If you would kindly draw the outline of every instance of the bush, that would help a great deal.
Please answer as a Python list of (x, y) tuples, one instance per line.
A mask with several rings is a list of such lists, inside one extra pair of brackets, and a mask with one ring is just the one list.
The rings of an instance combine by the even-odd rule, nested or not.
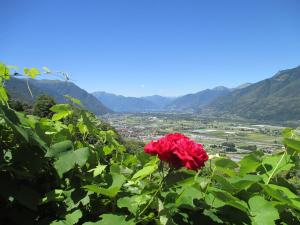
[(245, 146), (240, 146), (239, 148), (246, 150), (252, 151), (256, 151), (257, 150), (257, 146), (255, 145), (247, 145)]
[(51, 118), (54, 113), (49, 109), (56, 104), (56, 103), (53, 98), (53, 97), (46, 95), (41, 95), (36, 98), (35, 103), (33, 109), (33, 114), (40, 117), (45, 118)]

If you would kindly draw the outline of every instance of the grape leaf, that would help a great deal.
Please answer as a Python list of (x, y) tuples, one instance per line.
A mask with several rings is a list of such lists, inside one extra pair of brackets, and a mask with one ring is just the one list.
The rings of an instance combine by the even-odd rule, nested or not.
[(250, 198), (248, 204), (249, 202), (250, 212), (253, 217), (251, 217), (253, 223), (251, 224), (255, 225), (259, 225), (263, 224), (264, 225), (275, 225), (275, 220), (279, 219), (279, 215), (278, 211), (272, 204), (272, 203), (264, 199), (263, 197), (259, 196), (255, 196), (251, 198)]
[(82, 225), (135, 225), (134, 221), (132, 220), (126, 221), (126, 217), (124, 216), (119, 216), (111, 214), (104, 214), (100, 216), (102, 219), (102, 220), (95, 222), (87, 222)]

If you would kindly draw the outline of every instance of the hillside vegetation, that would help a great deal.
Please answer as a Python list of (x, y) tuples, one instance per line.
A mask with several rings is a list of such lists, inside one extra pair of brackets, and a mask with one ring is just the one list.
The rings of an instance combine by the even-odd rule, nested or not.
[(112, 109), (113, 111), (118, 112), (137, 112), (154, 111), (158, 109), (158, 106), (152, 102), (146, 99), (139, 98), (133, 97), (126, 97), (121, 95), (117, 95), (104, 92), (94, 92), (93, 95), (100, 101), (108, 107)]
[(295, 68), (281, 71), (271, 78), (258, 82), (241, 89), (235, 90), (227, 95), (220, 97), (210, 104), (207, 108), (211, 109), (215, 112), (220, 113), (226, 113), (235, 114), (245, 118), (264, 120), (282, 121), (287, 120), (300, 120), (300, 66)]
[(96, 92), (92, 93), (95, 97), (105, 105), (111, 109), (116, 112), (149, 112), (166, 111), (165, 106), (171, 102), (176, 98), (169, 97), (165, 97), (157, 95), (142, 97), (126, 97), (121, 95), (117, 95), (109, 93), (98, 91), (100, 92)]
[(179, 97), (166, 106), (166, 108), (170, 111), (188, 111), (195, 112), (201, 108), (202, 108), (206, 106), (219, 97), (227, 95), (230, 91), (231, 90), (225, 87), (217, 87), (212, 89), (208, 89), (198, 92), (199, 93), (190, 94)]
[(93, 96), (86, 91), (78, 87), (78, 86), (71, 82), (62, 81), (58, 80), (35, 80), (29, 79), (29, 85), (32, 92), (33, 98), (28, 90), (27, 83), (25, 79), (20, 79), (12, 77), (9, 81), (5, 84), (8, 91), (12, 98), (20, 100), (24, 102), (30, 103), (32, 104), (37, 96), (45, 94), (49, 95), (54, 97), (55, 101), (59, 103), (66, 103), (67, 100), (64, 95), (69, 95), (80, 100), (85, 107), (89, 110), (97, 115), (100, 115), (111, 112), (113, 111), (109, 109)]

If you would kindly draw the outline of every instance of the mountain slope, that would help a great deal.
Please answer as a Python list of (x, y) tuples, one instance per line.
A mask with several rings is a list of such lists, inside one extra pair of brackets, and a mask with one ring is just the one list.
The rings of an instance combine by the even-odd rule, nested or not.
[(272, 77), (248, 86), (242, 89), (235, 90), (225, 96), (218, 98), (206, 108), (216, 112), (229, 113), (238, 115), (247, 118), (266, 120), (275, 120), (279, 121), (284, 120), (291, 120), (300, 119), (300, 66), (295, 68), (281, 71)]
[(150, 101), (146, 99), (133, 97), (126, 97), (121, 95), (117, 95), (104, 92), (94, 92), (93, 95), (105, 105), (110, 108), (116, 112), (144, 112), (155, 111), (159, 108), (157, 105)]
[(162, 109), (167, 105), (169, 104), (177, 98), (175, 97), (166, 97), (158, 95), (153, 95), (151, 96), (141, 97), (141, 99), (144, 99), (151, 102), (161, 109)]
[[(85, 107), (92, 112), (97, 115), (101, 115), (106, 113), (113, 112), (106, 107), (98, 100), (92, 95), (75, 85), (75, 83), (56, 80), (29, 80), (30, 90), (31, 88), (34, 98), (42, 94), (46, 94), (54, 97), (55, 101), (59, 103), (63, 103), (67, 101), (64, 95), (68, 94), (69, 95), (80, 100)], [(31, 96), (29, 92), (27, 87), (26, 80), (24, 79), (10, 78), (12, 79), (7, 82), (6, 86), (10, 95), (14, 98), (27, 102), (31, 103), (35, 100)]]
[(189, 94), (179, 97), (173, 101), (168, 105), (167, 105), (166, 109), (173, 111), (196, 111), (212, 102), (213, 101), (217, 98), (221, 96), (227, 95), (230, 91), (231, 90), (227, 88), (222, 86), (221, 86), (211, 89), (207, 89), (193, 94)]

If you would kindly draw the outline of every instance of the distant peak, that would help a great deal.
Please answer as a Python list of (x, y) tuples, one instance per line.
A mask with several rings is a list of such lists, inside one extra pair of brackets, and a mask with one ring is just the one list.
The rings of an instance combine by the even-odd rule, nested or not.
[(228, 88), (224, 86), (218, 86), (214, 88), (211, 90), (220, 91), (228, 90)]
[(244, 83), (232, 89), (242, 89), (247, 87), (253, 84), (251, 83)]

